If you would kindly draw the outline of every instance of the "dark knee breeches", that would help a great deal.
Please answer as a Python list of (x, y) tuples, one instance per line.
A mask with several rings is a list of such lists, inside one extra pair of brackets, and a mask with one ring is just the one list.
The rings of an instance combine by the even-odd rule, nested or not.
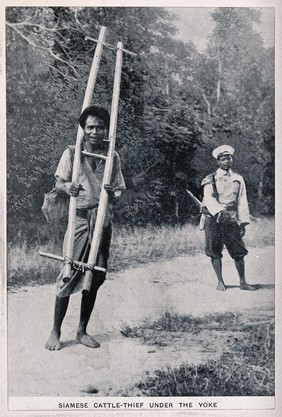
[(205, 226), (205, 234), (206, 244), (205, 251), (206, 255), (212, 258), (221, 258), (224, 245), (233, 259), (236, 260), (243, 257), (249, 253), (245, 246), (242, 238), (240, 234), (240, 228), (238, 224), (234, 221), (220, 224), (217, 223), (215, 218), (210, 217), (206, 217)]

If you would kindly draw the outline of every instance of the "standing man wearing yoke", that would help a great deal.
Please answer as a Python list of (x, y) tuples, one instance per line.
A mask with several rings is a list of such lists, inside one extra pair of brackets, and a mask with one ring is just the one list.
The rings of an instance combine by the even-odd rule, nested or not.
[[(84, 291), (84, 281), (85, 275), (83, 269), (74, 269), (70, 279), (64, 279), (61, 272), (57, 279), (57, 294), (55, 304), (54, 320), (53, 327), (45, 348), (51, 350), (59, 350), (61, 346), (60, 338), (61, 334), (61, 326), (68, 308), (70, 294), (82, 291), (80, 318), (75, 341), (91, 348), (97, 348), (101, 345), (94, 338), (87, 334), (86, 330), (94, 305), (98, 289), (104, 283), (106, 273), (102, 271), (106, 269), (111, 239), (113, 210), (113, 201), (120, 196), (125, 186), (121, 168), (119, 155), (115, 152), (112, 171), (111, 184), (105, 184), (104, 187), (108, 193), (108, 202), (104, 225), (96, 264), (102, 270), (94, 270), (92, 283), (90, 291)], [(105, 166), (105, 160), (81, 154), (81, 158), (79, 178), (79, 184), (72, 183), (73, 152), (71, 147), (67, 147), (63, 153), (55, 174), (56, 180), (56, 187), (58, 191), (77, 198), (76, 221), (74, 240), (74, 250), (73, 259), (87, 263), (96, 217)], [(110, 115), (106, 109), (96, 106), (90, 106), (85, 109), (78, 120), (84, 132), (84, 151), (97, 154), (106, 155)]]
[(249, 210), (245, 183), (243, 177), (232, 170), (231, 168), (233, 160), (234, 149), (228, 145), (223, 145), (215, 148), (212, 154), (217, 161), (219, 168), (213, 173), (204, 178), (202, 182), (204, 196), (203, 200), (203, 204), (208, 210), (211, 215), (206, 215), (205, 222), (206, 255), (211, 258), (212, 264), (218, 280), (217, 289), (221, 291), (226, 290), (222, 274), (222, 252), (224, 244), (233, 259), (240, 278), (240, 289), (245, 290), (255, 290), (256, 288), (246, 282), (245, 275), (245, 270), (244, 257), (248, 252), (242, 239), (245, 234), (245, 226), (250, 223)]

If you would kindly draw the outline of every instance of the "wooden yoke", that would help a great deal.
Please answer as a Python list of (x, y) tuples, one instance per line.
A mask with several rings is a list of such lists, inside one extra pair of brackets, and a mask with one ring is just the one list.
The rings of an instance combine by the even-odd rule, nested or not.
[(91, 247), (88, 259), (88, 267), (85, 273), (85, 285), (83, 291), (88, 293), (90, 290), (93, 277), (93, 270), (101, 268), (95, 266), (100, 244), (106, 214), (108, 199), (108, 194), (104, 187), (105, 184), (109, 184), (111, 181), (111, 176), (112, 172), (115, 148), (118, 111), (122, 68), (123, 50), (123, 45), (120, 41), (117, 45), (115, 71), (112, 100), (109, 133), (109, 145), (106, 163), (105, 166), (98, 207), (96, 220), (91, 245)]
[[(70, 196), (68, 224), (66, 236), (66, 242), (64, 254), (64, 259), (63, 278), (70, 278), (73, 260), (74, 240), (76, 217), (76, 197)], [(101, 27), (98, 40), (93, 59), (82, 107), (82, 111), (90, 105), (97, 77), (100, 62), (104, 43), (106, 36), (106, 27)], [(83, 137), (83, 130), (79, 125), (78, 127), (73, 165), (72, 182), (78, 184), (79, 181), (80, 165)]]
[(91, 287), (94, 270), (106, 270), (96, 265), (97, 258), (103, 230), (104, 226), (108, 200), (108, 194), (104, 187), (105, 184), (109, 184), (111, 180), (115, 151), (116, 133), (121, 79), (123, 52), (135, 57), (138, 55), (123, 48), (123, 44), (119, 41), (116, 47), (105, 43), (106, 28), (102, 27), (99, 35), (99, 39), (85, 38), (97, 43), (83, 104), (82, 111), (89, 106), (97, 76), (103, 46), (110, 49), (117, 49), (114, 80), (108, 140), (109, 144), (107, 156), (88, 152), (82, 150), (83, 134), (83, 129), (79, 126), (78, 128), (73, 167), (72, 182), (78, 184), (79, 180), (80, 166), (80, 158), (81, 154), (105, 160), (105, 166), (96, 219), (90, 250), (87, 263), (78, 261), (73, 259), (74, 240), (76, 216), (76, 197), (70, 197), (69, 212), (69, 217), (63, 257), (49, 253), (39, 252), (41, 256), (64, 262), (63, 273), (63, 278), (67, 280), (71, 278), (72, 267), (85, 271), (85, 280), (86, 284), (82, 290), (87, 293)]

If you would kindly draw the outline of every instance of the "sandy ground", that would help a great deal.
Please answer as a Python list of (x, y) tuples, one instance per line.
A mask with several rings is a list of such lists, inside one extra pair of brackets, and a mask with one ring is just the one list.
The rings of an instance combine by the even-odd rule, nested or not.
[[(153, 321), (166, 312), (198, 316), (218, 312), (244, 313), (255, 318), (263, 312), (271, 316), (274, 312), (274, 247), (251, 248), (246, 259), (246, 270), (249, 283), (261, 285), (259, 290), (253, 292), (241, 291), (238, 286), (238, 280), (233, 261), (225, 253), (223, 266), (225, 281), (228, 286), (227, 292), (216, 291), (216, 280), (208, 258), (204, 255), (180, 257), (172, 260), (152, 264), (109, 275), (107, 280), (99, 292), (88, 330), (101, 344), (100, 349), (90, 349), (74, 342), (79, 315), (80, 294), (73, 295), (62, 329), (62, 339), (63, 345), (60, 351), (49, 351), (43, 348), (52, 326), (55, 286), (26, 287), (8, 294), (8, 387), (10, 396), (78, 396), (120, 396), (131, 386), (156, 370), (169, 366), (174, 367), (184, 362), (196, 364), (221, 355), (223, 347), (219, 340), (207, 340), (200, 344), (198, 340), (188, 335), (174, 339), (166, 346), (149, 346), (136, 339), (130, 339), (123, 336), (120, 331), (127, 326), (138, 325), (146, 319)], [(136, 393), (129, 389), (130, 396)]]

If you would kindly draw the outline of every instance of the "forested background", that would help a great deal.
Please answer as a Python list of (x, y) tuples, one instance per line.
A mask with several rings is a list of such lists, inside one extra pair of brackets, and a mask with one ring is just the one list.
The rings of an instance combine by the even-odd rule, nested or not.
[[(137, 59), (124, 54), (117, 137), (117, 149), (121, 156), (127, 190), (116, 208), (116, 222), (129, 225), (166, 224), (182, 223), (194, 220), (198, 212), (184, 192), (187, 186), (201, 198), (200, 182), (202, 178), (216, 168), (211, 149), (225, 142), (235, 147), (234, 169), (244, 176), (247, 186), (251, 211), (254, 216), (274, 214), (274, 48), (264, 48), (262, 35), (254, 30), (254, 23), (260, 22), (260, 11), (249, 8), (218, 8), (211, 11), (215, 26), (205, 51), (200, 53), (194, 44), (176, 40), (176, 17), (165, 8), (83, 7), (7, 7), (6, 12), (6, 46), (8, 193), (8, 222), (15, 225), (21, 220), (45, 221), (40, 211), (44, 194), (53, 187), (55, 169), (63, 149), (69, 144), (75, 144), (77, 125), (96, 43), (85, 40), (86, 35), (97, 39), (101, 25), (108, 27), (107, 42), (116, 45), (117, 41), (122, 41), (125, 48), (138, 54)], [(94, 104), (101, 104), (110, 109), (114, 72), (115, 50), (104, 49), (93, 100)]]

